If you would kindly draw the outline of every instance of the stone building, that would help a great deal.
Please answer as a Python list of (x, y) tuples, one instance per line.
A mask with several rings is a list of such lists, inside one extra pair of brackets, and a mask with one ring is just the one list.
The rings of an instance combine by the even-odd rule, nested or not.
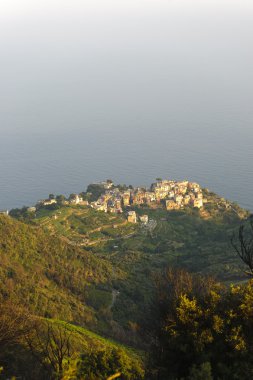
[(129, 211), (127, 215), (127, 218), (128, 222), (133, 223), (137, 223), (137, 219), (136, 212), (134, 211)]

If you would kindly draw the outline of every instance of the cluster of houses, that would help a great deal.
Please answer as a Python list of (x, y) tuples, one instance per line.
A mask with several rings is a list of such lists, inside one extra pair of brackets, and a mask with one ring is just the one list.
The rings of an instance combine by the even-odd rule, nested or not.
[[(128, 222), (133, 223), (137, 223), (138, 219), (137, 215), (135, 211), (129, 211), (127, 214), (127, 218)], [(148, 215), (140, 215), (139, 217), (139, 221), (145, 225), (147, 225), (149, 221), (149, 219)]]
[(116, 186), (111, 186), (111, 188), (105, 190), (103, 194), (95, 201), (90, 203), (90, 206), (95, 209), (101, 211), (115, 213), (122, 213), (124, 207), (132, 206), (147, 205), (153, 207), (161, 203), (165, 205), (167, 210), (174, 210), (182, 208), (186, 206), (190, 206), (198, 208), (202, 208), (206, 200), (203, 197), (202, 189), (199, 184), (193, 182), (185, 181), (159, 180), (151, 185), (150, 189), (142, 188), (134, 188), (136, 189), (129, 188), (122, 190)]
[[(102, 193), (96, 201), (89, 202), (80, 195), (76, 194), (72, 194), (67, 201), (65, 198), (61, 203), (68, 205), (81, 205), (88, 206), (98, 211), (113, 213), (123, 213), (124, 209), (133, 206), (147, 205), (155, 209), (159, 205), (164, 205), (167, 210), (175, 210), (189, 206), (201, 209), (206, 201), (203, 197), (202, 189), (198, 183), (186, 181), (164, 180), (158, 180), (148, 188), (139, 187), (135, 188), (124, 186), (115, 186), (111, 180), (110, 181), (102, 182), (96, 185), (102, 189)], [(59, 201), (53, 197), (50, 199), (42, 200), (38, 202), (37, 206), (49, 206), (57, 203)], [(137, 223), (137, 216), (135, 211), (128, 211), (128, 221), (132, 223)], [(148, 215), (142, 215), (140, 221), (145, 224), (148, 223)], [(30, 211), (34, 211), (37, 209), (31, 206)]]
[[(89, 204), (89, 202), (88, 201), (83, 199), (80, 195), (76, 194), (72, 194), (68, 200), (65, 199), (65, 200), (61, 202), (65, 205), (81, 205), (88, 206)], [(48, 199), (40, 200), (37, 202), (37, 206), (48, 206), (53, 205), (58, 203), (58, 200), (54, 198), (50, 198)], [(34, 209), (34, 207), (29, 208), (32, 209), (29, 211), (34, 211), (37, 209), (33, 210), (31, 210)]]

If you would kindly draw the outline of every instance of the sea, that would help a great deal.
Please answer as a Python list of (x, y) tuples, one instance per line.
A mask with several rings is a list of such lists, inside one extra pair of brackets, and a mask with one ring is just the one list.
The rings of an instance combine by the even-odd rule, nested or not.
[(253, 212), (253, 51), (252, 46), (253, 24), (253, 5), (245, 0), (239, 2), (223, 0), (217, 1), (141, 1), (78, 1), (69, 8), (67, 1), (40, 4), (39, 10), (33, 3), (24, 0), (23, 7), (3, 10), (0, 16), (0, 203), (0, 210), (32, 205), (50, 193), (67, 195), (84, 191), (89, 183), (112, 179), (115, 183), (148, 186), (157, 178), (192, 180)]

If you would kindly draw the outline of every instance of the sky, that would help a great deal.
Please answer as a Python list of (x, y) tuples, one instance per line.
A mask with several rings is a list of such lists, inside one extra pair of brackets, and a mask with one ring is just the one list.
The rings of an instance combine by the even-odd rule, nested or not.
[(147, 183), (151, 178), (170, 174), (179, 177), (193, 177), (221, 193), (244, 204), (250, 204), (253, 185), (250, 180), (253, 133), (253, 51), (252, 47), (253, 25), (253, 0), (42, 0), (0, 0), (0, 164), (2, 200), (6, 205), (21, 204), (49, 192), (72, 192), (75, 183), (76, 192), (83, 182), (103, 179), (108, 176), (122, 181)]
[[(79, 124), (94, 123), (102, 128), (109, 128), (108, 123), (117, 124), (120, 117), (142, 124), (148, 121), (148, 110), (152, 110), (151, 120), (155, 120), (158, 114), (168, 122), (164, 111), (169, 103), (187, 109), (189, 96), (198, 100), (204, 97), (208, 103), (213, 100), (214, 93), (217, 101), (224, 96), (223, 88), (227, 91), (245, 85), (252, 73), (249, 69), (253, 54), (251, 49), (253, 28), (252, 24), (253, 2), (245, 0), (94, 0), (43, 0), (1, 0), (0, 5), (0, 53), (1, 65), (0, 78), (1, 84), (0, 93), (1, 129), (18, 132), (23, 130), (40, 131), (41, 127), (55, 131), (62, 129), (62, 123), (72, 123), (72, 128), (78, 128)], [(215, 85), (219, 81), (219, 92)], [(196, 87), (192, 85), (196, 78)]]

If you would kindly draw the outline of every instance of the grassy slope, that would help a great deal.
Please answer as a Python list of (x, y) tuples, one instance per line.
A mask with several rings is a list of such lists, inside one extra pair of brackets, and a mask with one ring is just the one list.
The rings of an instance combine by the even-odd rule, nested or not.
[(67, 331), (71, 333), (71, 338), (72, 342), (77, 349), (78, 353), (88, 352), (94, 350), (101, 350), (109, 348), (116, 348), (125, 351), (128, 355), (134, 359), (140, 360), (140, 363), (143, 359), (143, 353), (132, 348), (119, 343), (111, 339), (106, 338), (83, 327), (71, 324), (67, 324), (63, 321), (59, 320), (48, 320), (54, 325), (61, 326), (65, 327)]
[[(7, 350), (1, 352), (1, 366), (4, 370), (1, 374), (1, 379), (8, 379), (12, 378), (14, 373), (18, 378), (33, 379), (42, 379), (51, 378), (44, 368), (36, 358), (40, 356), (39, 351), (41, 354), (41, 360), (43, 356), (43, 348), (46, 349), (48, 328), (50, 327), (51, 335), (53, 331), (56, 343), (62, 338), (63, 348), (65, 350), (67, 340), (69, 349), (68, 354), (68, 359), (63, 361), (64, 373), (64, 379), (76, 379), (75, 371), (79, 366), (79, 362), (93, 356), (92, 365), (96, 363), (97, 368), (100, 365), (99, 358), (105, 356), (109, 362), (109, 357), (119, 357), (122, 359), (117, 363), (120, 371), (127, 371), (131, 373), (138, 373), (138, 379), (144, 377), (145, 362), (146, 360), (144, 352), (132, 348), (119, 343), (111, 339), (107, 339), (85, 328), (57, 319), (40, 318), (36, 317), (40, 327), (36, 334), (30, 336), (34, 352), (38, 351), (35, 356), (31, 352), (26, 340), (20, 341), (20, 343), (7, 348)], [(111, 376), (116, 372), (111, 368)], [(106, 365), (103, 359), (101, 365)], [(126, 366), (123, 365), (127, 362)]]
[[(76, 358), (79, 354), (91, 353), (89, 352), (109, 351), (109, 352), (113, 349), (124, 354), (125, 356), (123, 365), (126, 359), (132, 369), (138, 369), (138, 373), (144, 375), (144, 370), (145, 356), (143, 352), (139, 351), (127, 346), (118, 343), (110, 339), (107, 339), (91, 331), (78, 326), (71, 325), (67, 325), (67, 329), (71, 335), (71, 343), (72, 347), (76, 350), (75, 354)], [(65, 326), (64, 322), (57, 320), (51, 320), (52, 323), (61, 326)], [(115, 373), (111, 373), (112, 375)]]

